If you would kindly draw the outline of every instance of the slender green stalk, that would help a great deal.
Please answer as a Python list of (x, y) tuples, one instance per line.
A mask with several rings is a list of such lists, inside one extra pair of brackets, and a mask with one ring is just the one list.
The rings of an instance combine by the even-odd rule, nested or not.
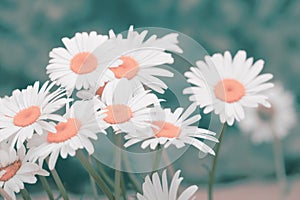
[(121, 173), (121, 187), (123, 199), (126, 200), (127, 199), (126, 188), (124, 179), (124, 175), (125, 174)]
[(215, 157), (214, 157), (212, 169), (209, 174), (209, 178), (208, 193), (208, 199), (211, 200), (213, 199), (213, 188), (215, 176), (217, 164), (220, 148), (222, 143), (223, 137), (226, 127), (226, 123), (224, 123), (222, 128), (221, 133), (219, 137), (219, 143), (217, 145), (215, 152)]
[[(127, 172), (129, 179), (133, 185), (133, 186), (137, 192), (142, 193), (141, 186), (140, 182), (139, 181), (135, 176), (133, 173), (128, 173)], [(132, 171), (129, 163), (128, 156), (125, 154), (123, 154), (123, 159), (125, 166), (126, 170), (128, 171)]]
[(31, 198), (28, 192), (24, 186), (24, 190), (23, 188), (20, 192), (24, 200), (31, 200)]
[(50, 170), (53, 178), (62, 196), (64, 200), (69, 200), (69, 198), (66, 190), (56, 170), (54, 169), (52, 170)]
[(175, 173), (174, 167), (173, 166), (171, 162), (167, 153), (165, 152), (167, 151), (163, 151), (162, 154), (163, 159), (166, 164), (168, 164), (167, 168), (169, 173), (170, 177), (173, 177)]
[(117, 134), (115, 138), (116, 142), (116, 149), (115, 156), (116, 160), (115, 171), (115, 186), (114, 188), (115, 192), (115, 196), (116, 200), (119, 200), (120, 198), (121, 190), (120, 192), (121, 180), (121, 170), (120, 172), (121, 164), (121, 153), (120, 149), (122, 141), (121, 135), (119, 134), (118, 136)]
[(46, 178), (47, 177), (41, 176), (39, 176), (39, 178), (41, 182), (42, 186), (46, 192), (48, 196), (49, 200), (54, 200), (54, 197), (50, 186)]
[(152, 174), (158, 170), (162, 155), (162, 150), (160, 144), (159, 144), (157, 149), (154, 162), (152, 168)]
[(287, 181), (285, 165), (283, 153), (281, 142), (275, 134), (273, 138), (274, 142), (273, 146), (275, 162), (276, 170), (276, 174), (278, 181), (279, 185), (280, 185), (282, 192), (283, 196), (287, 191)]
[(83, 150), (78, 150), (76, 153), (77, 160), (78, 159), (81, 163), (82, 165), (87, 171), (94, 179), (96, 183), (99, 187), (105, 194), (109, 199), (110, 200), (115, 200), (114, 196), (110, 190), (109, 188), (104, 181), (99, 175), (93, 167), (88, 161), (83, 152), (81, 151)]
[(107, 182), (110, 187), (114, 187), (114, 184), (110, 177), (108, 176), (105, 170), (100, 162), (95, 158), (94, 159), (98, 170), (104, 179), (106, 183)]
[(12, 199), (6, 191), (1, 187), (0, 188), (0, 193), (3, 198), (8, 200), (12, 200)]
[[(90, 183), (93, 191), (94, 197), (95, 200), (98, 200), (99, 198), (97, 189), (95, 181), (91, 175), (89, 175), (90, 179)], [(92, 160), (90, 156), (88, 158), (89, 163), (92, 165)]]

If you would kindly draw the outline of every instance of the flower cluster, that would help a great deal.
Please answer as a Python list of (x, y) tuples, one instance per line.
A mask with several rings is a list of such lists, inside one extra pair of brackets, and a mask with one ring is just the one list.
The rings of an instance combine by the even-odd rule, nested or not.
[[(85, 33), (76, 33), (73, 38), (62, 38), (64, 47), (55, 48), (49, 53), (50, 58), (47, 70), (50, 80), (41, 85), (37, 82), (23, 90), (14, 90), (11, 96), (1, 99), (0, 128), (1, 155), (0, 160), (0, 185), (11, 197), (15, 198), (14, 192), (18, 192), (25, 187), (23, 183), (36, 183), (35, 175), (49, 175), (41, 167), (46, 159), (50, 170), (54, 169), (59, 155), (63, 158), (75, 155), (78, 149), (85, 149), (90, 155), (94, 153), (93, 140), (97, 140), (97, 134), (110, 134), (107, 128), (112, 128), (114, 134), (123, 133), (126, 141), (125, 149), (140, 142), (142, 150), (148, 147), (154, 151), (159, 145), (167, 149), (172, 144), (177, 148), (181, 148), (187, 145), (191, 145), (202, 152), (214, 155), (214, 151), (205, 141), (219, 142), (214, 132), (196, 126), (201, 117), (199, 113), (193, 115), (197, 107), (204, 108), (204, 113), (214, 112), (220, 116), (220, 121), (232, 125), (235, 120), (239, 121), (245, 118), (244, 107), (271, 106), (264, 92), (274, 85), (267, 82), (272, 78), (271, 74), (259, 75), (263, 68), (263, 61), (259, 60), (253, 63), (253, 58), (246, 58), (246, 51), (239, 51), (233, 58), (228, 51), (222, 55), (218, 53), (196, 62), (196, 67), (191, 67), (190, 71), (185, 73), (188, 82), (193, 85), (182, 92), (190, 95), (191, 104), (187, 109), (179, 107), (173, 111), (169, 108), (163, 108), (160, 103), (165, 100), (157, 97), (154, 92), (163, 94), (168, 86), (160, 77), (173, 78), (173, 73), (161, 66), (167, 64), (172, 64), (174, 60), (172, 53), (183, 53), (178, 43), (178, 34), (172, 33), (159, 38), (155, 35), (147, 36), (148, 31), (136, 32), (131, 25), (126, 36), (110, 31), (108, 35), (101, 35), (95, 32)], [(157, 174), (153, 174), (152, 183), (148, 176), (143, 186), (144, 195), (138, 194), (137, 199), (189, 199), (198, 188), (194, 186), (190, 187), (177, 198), (176, 195), (181, 179), (178, 171), (173, 178), (170, 191), (167, 190), (167, 183), (166, 172), (163, 172), (162, 186), (155, 185), (160, 182)], [(151, 190), (159, 191), (154, 195)]]

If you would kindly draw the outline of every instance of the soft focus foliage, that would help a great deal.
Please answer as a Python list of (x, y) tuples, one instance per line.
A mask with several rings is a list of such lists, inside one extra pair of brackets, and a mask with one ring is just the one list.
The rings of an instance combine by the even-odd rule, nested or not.
[[(106, 34), (110, 28), (114, 28), (116, 32), (126, 30), (131, 23), (137, 27), (143, 27), (152, 26), (170, 28), (186, 34), (193, 38), (205, 47), (210, 54), (227, 50), (234, 52), (238, 49), (245, 49), (251, 57), (262, 58), (266, 61), (265, 70), (274, 74), (276, 80), (281, 80), (290, 91), (294, 92), (298, 100), (300, 92), (299, 82), (300, 26), (297, 25), (300, 20), (300, 1), (294, 0), (241, 0), (220, 0), (216, 1), (206, 0), (167, 0), (139, 1), (135, 0), (119, 1), (77, 0), (70, 1), (66, 0), (43, 1), (25, 0), (20, 1), (14, 0), (1, 0), (0, 5), (0, 93), (1, 97), (16, 88), (22, 88), (36, 80), (43, 81), (47, 79), (45, 68), (48, 62), (48, 51), (62, 43), (57, 39), (66, 36), (70, 37), (77, 31), (90, 31), (94, 30)], [(220, 167), (217, 174), (219, 180), (230, 180), (243, 177), (255, 176), (267, 176), (273, 174), (273, 160), (271, 144), (265, 145), (252, 146), (250, 139), (238, 133), (237, 127), (228, 129), (220, 156)], [(284, 141), (288, 174), (300, 173), (299, 162), (300, 138), (297, 134), (300, 129), (299, 124)], [(206, 175), (200, 171), (196, 165), (188, 165), (184, 163), (192, 163), (195, 158), (184, 157), (185, 161), (181, 168), (186, 179), (195, 180)], [(298, 103), (295, 109), (299, 110)]]

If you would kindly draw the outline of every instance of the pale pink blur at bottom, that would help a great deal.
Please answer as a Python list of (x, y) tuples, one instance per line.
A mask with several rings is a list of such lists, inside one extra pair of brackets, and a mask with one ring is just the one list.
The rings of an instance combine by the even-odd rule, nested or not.
[[(236, 183), (217, 186), (214, 192), (214, 200), (272, 200), (300, 200), (300, 179), (293, 181), (293, 180), (289, 182), (290, 186), (290, 190), (288, 191), (287, 195), (283, 196), (281, 195), (281, 191), (279, 186), (277, 183), (271, 182), (264, 183), (260, 182), (241, 183), (239, 182)], [(207, 192), (205, 188), (200, 188), (197, 194), (196, 199), (203, 200), (207, 200)]]

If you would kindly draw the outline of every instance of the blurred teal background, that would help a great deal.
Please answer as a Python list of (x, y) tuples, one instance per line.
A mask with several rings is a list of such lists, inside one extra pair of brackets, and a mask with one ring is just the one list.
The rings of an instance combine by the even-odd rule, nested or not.
[[(31, 84), (36, 80), (44, 81), (47, 79), (45, 68), (48, 62), (48, 54), (52, 48), (62, 45), (60, 39), (65, 36), (71, 37), (77, 32), (94, 30), (103, 34), (107, 34), (109, 29), (114, 29), (116, 33), (127, 30), (130, 24), (136, 27), (161, 27), (173, 29), (188, 35), (204, 46), (207, 51), (211, 54), (228, 50), (234, 53), (239, 49), (247, 50), (248, 55), (257, 59), (261, 58), (265, 60), (265, 71), (273, 73), (276, 80), (283, 82), (286, 88), (295, 94), (295, 109), (299, 112), (300, 78), (300, 1), (296, 0), (160, 0), (122, 0), (118, 1), (78, 0), (21, 0), (0, 0), (0, 96), (10, 95), (12, 90), (18, 88), (24, 88), (27, 84)], [(239, 134), (237, 127), (227, 129), (222, 149), (217, 176), (217, 182), (227, 182), (235, 180), (257, 178), (274, 179), (274, 172), (272, 148), (272, 144), (263, 144), (254, 146), (249, 139)], [(284, 141), (284, 149), (288, 176), (298, 176), (300, 172), (300, 128), (299, 123)], [(199, 166), (191, 164), (195, 158), (187, 156), (178, 165), (183, 171), (183, 175), (191, 182), (203, 181), (203, 174), (197, 172)], [(68, 189), (74, 192), (80, 191), (80, 186), (74, 186), (74, 177), (81, 177), (77, 169), (77, 163), (72, 159), (67, 162), (59, 162), (58, 169), (75, 167), (73, 172), (64, 173), (63, 178), (66, 182)], [(88, 181), (87, 175), (82, 172), (85, 179), (78, 179)]]

